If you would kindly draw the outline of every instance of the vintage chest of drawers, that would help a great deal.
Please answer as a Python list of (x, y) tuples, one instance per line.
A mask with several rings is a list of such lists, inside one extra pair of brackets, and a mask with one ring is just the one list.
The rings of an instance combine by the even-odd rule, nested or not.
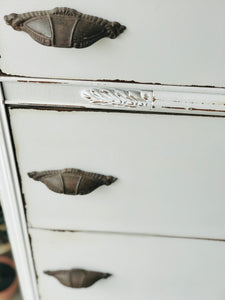
[[(1, 38), (1, 126), (0, 135), (1, 195), (13, 249), (24, 300), (57, 300), (62, 299), (95, 300), (136, 300), (187, 300), (223, 300), (225, 296), (224, 278), (225, 272), (225, 208), (224, 194), (225, 161), (225, 122), (224, 55), (225, 37), (223, 33), (224, 21), (224, 1), (217, 0), (212, 3), (201, 0), (193, 1), (137, 1), (69, 0), (65, 3), (58, 1), (21, 1), (9, 0), (2, 5), (0, 14)], [(100, 17), (106, 20), (78, 14), (74, 9), (82, 13)]]
[[(224, 299), (224, 290), (223, 280), (225, 258), (224, 251), (224, 187), (223, 182), (225, 166), (222, 158), (225, 149), (224, 128), (224, 119), (221, 112), (215, 112), (218, 116), (199, 116), (167, 114), (154, 114), (125, 107), (119, 111), (114, 105), (113, 110), (106, 109), (78, 108), (73, 104), (64, 107), (56, 101), (50, 105), (44, 104), (45, 98), (43, 90), (57, 94), (58, 83), (54, 86), (47, 83), (31, 83), (3, 78), (3, 83), (8, 119), (3, 122), (5, 141), (10, 161), (2, 160), (5, 169), (15, 173), (8, 177), (4, 174), (3, 179), (7, 180), (5, 188), (13, 187), (19, 190), (3, 191), (3, 195), (7, 196), (6, 210), (12, 214), (8, 217), (10, 226), (25, 226), (13, 230), (26, 239), (26, 225), (31, 239), (23, 245), (28, 252), (32, 245), (33, 261), (29, 261), (29, 253), (17, 248), (16, 255), (23, 253), (25, 257), (22, 261), (17, 258), (18, 265), (26, 259), (27, 265), (23, 265), (24, 272), (35, 270), (38, 280), (33, 277), (33, 288), (38, 288), (39, 299), (61, 299), (63, 294), (69, 299), (104, 299), (108, 294), (108, 299), (135, 299), (140, 296), (144, 299), (174, 299), (187, 299), (187, 295), (193, 299), (211, 299), (216, 294), (217, 299)], [(59, 279), (66, 277), (72, 282), (73, 275), (69, 271), (73, 268), (94, 271), (113, 275), (86, 288), (73, 288), (65, 286), (53, 276), (57, 272)], [(40, 105), (34, 97), (33, 103), (14, 99), (14, 95), (24, 95), (32, 91), (35, 84), (39, 86)], [(67, 102), (72, 101), (71, 95), (77, 94), (76, 83), (64, 87), (68, 94)], [(19, 185), (14, 163), (11, 142), (13, 142), (20, 179)], [(81, 173), (74, 175), (71, 169), (79, 169)], [(7, 129), (9, 125), (12, 135), (7, 137)], [(105, 185), (104, 178), (110, 179), (110, 185)], [(19, 217), (18, 221), (11, 221), (15, 215)], [(221, 98), (221, 89), (216, 90)], [(2, 117), (5, 114), (2, 106)]]

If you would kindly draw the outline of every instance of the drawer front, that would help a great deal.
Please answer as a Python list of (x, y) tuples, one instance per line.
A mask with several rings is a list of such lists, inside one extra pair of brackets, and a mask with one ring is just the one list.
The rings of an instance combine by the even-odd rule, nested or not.
[[(209, 300), (215, 299), (223, 300), (225, 296), (224, 278), (225, 274), (225, 244), (221, 242), (202, 241), (192, 240), (128, 236), (124, 235), (83, 233), (53, 232), (34, 229), (30, 231), (34, 254), (34, 258), (38, 277), (40, 300), (59, 299), (97, 300), (101, 299), (118, 300), (129, 299), (133, 300), (140, 299), (145, 300), (149, 299), (156, 300), (174, 299), (185, 300), (189, 299), (196, 300), (202, 299)], [(65, 286), (52, 276), (46, 275), (45, 271), (68, 270), (78, 268), (111, 273), (113, 275), (106, 279), (101, 279), (91, 286), (86, 288), (73, 288)]]
[[(170, 84), (224, 86), (224, 48), (225, 42), (224, 29), (225, 25), (224, 15), (225, 5), (224, 1), (218, 0), (211, 1), (197, 0), (181, 1), (171, 0), (166, 3), (162, 0), (154, 0), (150, 1), (142, 0), (138, 2), (138, 8), (136, 1), (124, 0), (107, 1), (103, 0), (69, 0), (65, 3), (61, 1), (53, 0), (47, 6), (45, 0), (24, 0), (20, 1), (14, 0), (7, 0), (1, 8), (0, 16), (1, 38), (1, 69), (8, 74), (39, 77), (56, 78), (88, 79), (93, 80), (133, 80), (137, 82), (156, 82)], [(81, 49), (56, 48), (44, 46), (36, 42), (24, 32), (14, 30), (4, 22), (4, 16), (13, 13), (21, 14), (33, 11), (42, 11), (65, 5), (83, 13), (103, 18), (112, 21), (117, 21), (128, 28), (115, 39), (104, 38), (89, 47)]]
[[(225, 151), (225, 139), (224, 135), (225, 125), (224, 119), (218, 118), (195, 117), (164, 115), (77, 111), (65, 112), (24, 109), (10, 109), (10, 117), (21, 179), (23, 192), (25, 196), (28, 222), (31, 227), (58, 229), (111, 231), (118, 232), (146, 233), (168, 235), (180, 235), (200, 237), (225, 238), (225, 208), (224, 193), (225, 163), (223, 158)], [(86, 171), (106, 175), (110, 175), (119, 179), (108, 186), (104, 184), (87, 195), (71, 195), (54, 192), (40, 181), (36, 181), (29, 177), (28, 173), (38, 171), (61, 170), (67, 168), (76, 168)]]

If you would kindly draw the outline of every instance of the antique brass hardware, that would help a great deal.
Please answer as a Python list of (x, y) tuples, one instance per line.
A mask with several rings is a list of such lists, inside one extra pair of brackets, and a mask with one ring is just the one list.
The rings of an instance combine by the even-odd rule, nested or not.
[(89, 271), (81, 269), (71, 269), (73, 270), (68, 270), (48, 271), (44, 271), (45, 274), (52, 276), (59, 280), (59, 282), (68, 287), (77, 288), (85, 288), (89, 287), (95, 283), (97, 281), (101, 279), (105, 279), (111, 276), (111, 274), (92, 271)]
[(62, 169), (64, 170), (59, 170), (36, 172), (32, 172), (28, 173), (28, 176), (37, 181), (41, 181), (43, 183), (51, 190), (57, 193), (61, 193), (71, 195), (82, 195), (90, 193), (102, 185), (110, 185), (118, 179), (112, 176), (107, 176), (95, 173), (87, 172), (77, 169)]
[(17, 31), (23, 31), (29, 34), (34, 40), (43, 45), (49, 46), (69, 48), (73, 47), (78, 48), (86, 48), (102, 38), (107, 37), (114, 39), (127, 28), (117, 22), (111, 22), (94, 16), (83, 14), (74, 9), (63, 7), (58, 7), (51, 10), (31, 12), (20, 14), (13, 13), (4, 17), (7, 24)]

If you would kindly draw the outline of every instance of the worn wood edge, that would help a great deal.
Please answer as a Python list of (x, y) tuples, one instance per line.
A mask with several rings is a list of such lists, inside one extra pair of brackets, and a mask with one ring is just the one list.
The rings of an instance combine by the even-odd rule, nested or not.
[(105, 235), (109, 236), (109, 235), (129, 237), (142, 237), (149, 238), (178, 239), (191, 240), (195, 240), (196, 242), (200, 241), (213, 242), (213, 243), (217, 242), (221, 242), (225, 245), (225, 238), (219, 237), (196, 236), (190, 235), (168, 234), (148, 233), (142, 232), (144, 233), (136, 232), (112, 231), (106, 230), (107, 231), (93, 230), (80, 230), (62, 229), (39, 227), (33, 226), (29, 226), (28, 230), (31, 235), (32, 235), (32, 233), (36, 231), (53, 233), (72, 234), (82, 234), (101, 235)]
[(33, 265), (32, 256), (29, 241), (22, 201), (22, 198), (17, 173), (9, 128), (4, 103), (4, 96), (1, 88), (0, 93), (0, 166), (0, 188), (1, 202), (7, 226), (8, 233), (15, 262), (21, 290), (23, 296), (23, 300), (38, 300), (39, 298), (37, 290), (35, 273)]
[(98, 79), (92, 80), (88, 79), (71, 79), (57, 78), (55, 79), (43, 77), (33, 77), (16, 75), (4, 73), (0, 70), (0, 82), (14, 82), (31, 83), (54, 84), (80, 85), (85, 85), (90, 84), (102, 86), (107, 85), (107, 86), (124, 85), (126, 86), (129, 85), (146, 87), (153, 88), (154, 86), (154, 90), (161, 90), (182, 89), (184, 92), (187, 88), (188, 91), (194, 90), (192, 91), (200, 91), (204, 89), (205, 92), (216, 91), (220, 91), (221, 93), (225, 93), (225, 87), (205, 85), (180, 85), (168, 83), (150, 82), (141, 82), (130, 80), (123, 80), (117, 79), (113, 80), (105, 79)]
[(225, 113), (225, 95), (190, 92), (170, 91), (153, 91), (137, 90), (137, 91), (113, 89), (104, 89), (90, 88), (82, 91), (81, 94), (82, 98), (86, 100), (87, 102), (92, 104), (124, 108), (130, 108), (138, 110), (155, 111), (170, 111), (183, 110), (183, 112), (188, 114), (190, 111), (199, 112), (204, 112), (209, 114), (214, 113)]
[[(9, 77), (5, 77), (2, 83), (6, 93), (13, 88), (14, 92), (13, 96), (17, 94), (18, 89), (18, 99), (14, 96), (10, 100), (10, 96), (5, 100), (5, 104), (12, 105), (30, 106), (35, 105), (40, 106), (65, 107), (67, 106), (76, 108), (103, 109), (107, 111), (112, 110), (117, 110), (133, 112), (147, 112), (156, 113), (197, 115), (220, 116), (225, 116), (225, 89), (215, 88), (175, 86), (131, 83), (111, 82), (87, 81), (61, 80), (46, 80), (34, 78)], [(95, 90), (100, 94), (107, 89), (112, 95), (116, 91), (129, 94), (136, 93), (142, 94), (145, 93), (149, 95), (149, 104), (144, 106), (138, 105), (112, 105), (112, 103), (98, 103), (98, 101), (87, 101), (83, 95)], [(35, 88), (35, 96), (39, 90), (46, 90), (46, 95), (49, 90), (55, 96), (55, 100), (48, 100), (47, 96), (39, 95), (35, 100), (32, 95), (29, 99), (24, 100), (29, 90)], [(62, 94), (67, 90), (69, 97), (62, 101), (57, 100), (59, 90)], [(57, 92), (55, 88), (57, 86)]]

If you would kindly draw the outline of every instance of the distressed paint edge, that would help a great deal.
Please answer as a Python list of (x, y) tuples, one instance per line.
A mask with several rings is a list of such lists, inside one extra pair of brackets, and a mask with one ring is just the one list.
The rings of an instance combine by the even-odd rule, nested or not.
[(11, 142), (11, 138), (4, 104), (4, 97), (1, 85), (0, 96), (0, 168), (0, 184), (1, 182), (0, 190), (1, 202), (3, 209), (12, 250), (14, 258), (20, 285), (20, 289), (24, 300), (39, 300), (36, 282), (36, 278), (33, 263), (25, 217), (24, 215), (22, 198), (17, 173), (13, 150)]
[(158, 83), (148, 82), (141, 82), (121, 80), (117, 79), (113, 80), (109, 80), (105, 79), (106, 80), (98, 79), (94, 80), (82, 79), (72, 79), (54, 78), (34, 77), (14, 75), (10, 75), (3, 73), (0, 68), (0, 82), (15, 82), (28, 83), (26, 84), (32, 83), (51, 84), (49, 83), (56, 84), (75, 85), (88, 86), (86, 85), (95, 86), (99, 86), (99, 87), (103, 86), (118, 87), (125, 86), (126, 88), (134, 86), (135, 87), (142, 87), (142, 89), (153, 89), (156, 91), (171, 91), (177, 90), (191, 92), (191, 91), (195, 92), (199, 92), (203, 91), (207, 93), (212, 92), (218, 93), (225, 94), (225, 87), (210, 86), (178, 85)]
[[(164, 113), (211, 116), (225, 116), (225, 89), (217, 88), (190, 87), (178, 86), (144, 84), (130, 83), (110, 82), (88, 81), (64, 80), (54, 80), (14, 77), (5, 77), (2, 83), (6, 94), (5, 104), (11, 105), (32, 106), (41, 106), (63, 107), (95, 109), (98, 110), (100, 109), (118, 111), (146, 112), (155, 113)], [(122, 105), (113, 105), (105, 102), (104, 106), (97, 103), (91, 103), (84, 99), (82, 93), (88, 90), (107, 90), (111, 91), (116, 90), (124, 92), (144, 93), (152, 94), (152, 103), (147, 106), (139, 106), (131, 105), (131, 107)], [(39, 91), (45, 91), (46, 96), (50, 89), (53, 96), (50, 100), (44, 95), (39, 96), (38, 99), (34, 99), (30, 91), (35, 87), (36, 95)], [(66, 90), (67, 98), (63, 103), (59, 98), (58, 93), (64, 93)], [(181, 95), (179, 101), (173, 99), (173, 94)], [(206, 100), (202, 100), (205, 96)], [(29, 93), (29, 100), (27, 96)], [(187, 101), (188, 96), (190, 99)], [(201, 101), (199, 101), (199, 96)]]

